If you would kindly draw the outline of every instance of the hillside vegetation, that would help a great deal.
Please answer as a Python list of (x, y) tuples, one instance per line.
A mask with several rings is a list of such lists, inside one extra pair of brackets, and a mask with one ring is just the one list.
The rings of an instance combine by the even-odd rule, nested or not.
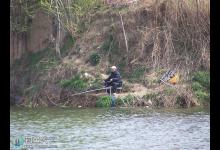
[[(124, 84), (123, 91), (117, 98), (117, 105), (128, 106), (145, 106), (148, 100), (153, 101), (153, 106), (170, 107), (189, 107), (204, 104), (208, 104), (210, 100), (209, 91), (210, 79), (209, 75), (210, 69), (210, 4), (208, 0), (158, 0), (141, 0), (134, 4), (128, 5), (122, 4), (114, 6), (107, 4), (100, 0), (76, 0), (71, 3), (64, 1), (54, 1), (52, 5), (47, 0), (43, 0), (39, 5), (44, 11), (58, 19), (58, 23), (62, 29), (66, 30), (66, 36), (63, 42), (56, 41), (55, 46), (48, 45), (48, 48), (35, 53), (26, 53), (10, 67), (10, 93), (13, 100), (15, 96), (20, 96), (20, 100), (19, 104), (32, 107), (41, 106), (52, 106), (56, 105), (63, 106), (97, 106), (96, 99), (99, 103), (98, 106), (101, 106), (102, 94), (96, 94), (71, 97), (70, 94), (89, 89), (101, 88), (104, 77), (109, 73), (109, 68), (112, 64), (117, 66), (123, 78)], [(169, 69), (177, 68), (181, 81), (174, 88), (158, 83), (161, 76)], [(90, 79), (83, 76), (85, 72), (91, 74)], [(109, 105), (108, 98), (103, 97), (105, 104)], [(126, 37), (124, 36), (122, 22), (124, 26)], [(125, 40), (127, 38), (127, 48)], [(58, 4), (54, 2), (63, 2)]]

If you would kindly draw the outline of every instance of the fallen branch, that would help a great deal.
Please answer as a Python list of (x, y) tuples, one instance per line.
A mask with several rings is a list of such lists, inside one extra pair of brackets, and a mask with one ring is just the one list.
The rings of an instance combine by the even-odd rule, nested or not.
[(57, 104), (48, 98), (48, 99), (53, 105), (58, 106), (58, 104)]

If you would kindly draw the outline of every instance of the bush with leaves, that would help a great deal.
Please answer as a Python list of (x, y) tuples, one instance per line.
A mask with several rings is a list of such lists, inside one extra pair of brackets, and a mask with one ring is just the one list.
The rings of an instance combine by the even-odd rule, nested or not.
[(89, 60), (91, 64), (95, 66), (96, 65), (100, 62), (101, 57), (98, 53), (94, 53), (90, 55)]
[(130, 94), (124, 97), (120, 98), (119, 97), (116, 101), (116, 105), (123, 105), (128, 106), (132, 106), (134, 101), (135, 101), (135, 97), (132, 95)]
[(81, 76), (77, 75), (75, 76), (71, 79), (67, 80), (61, 80), (61, 82), (60, 82), (63, 87), (65, 87), (73, 89), (78, 91), (81, 90), (85, 89), (87, 86), (87, 81), (84, 79), (83, 79), (79, 77)]
[(96, 102), (96, 107), (110, 107), (112, 102), (111, 101), (111, 97), (109, 96), (102, 96), (104, 97), (100, 97)]
[(208, 72), (203, 71), (199, 71), (195, 73), (192, 79), (192, 83), (191, 87), (194, 92), (194, 93), (198, 99), (203, 100), (209, 100), (210, 98), (210, 93), (209, 95), (210, 87), (210, 73)]
[(195, 73), (193, 79), (193, 81), (195, 81), (201, 84), (203, 87), (210, 88), (210, 73), (205, 71), (199, 71)]

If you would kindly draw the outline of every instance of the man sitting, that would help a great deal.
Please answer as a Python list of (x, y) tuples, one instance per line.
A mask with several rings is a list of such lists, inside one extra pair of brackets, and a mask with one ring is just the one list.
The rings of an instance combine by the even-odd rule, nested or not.
[[(117, 89), (117, 87), (121, 87), (122, 85), (121, 77), (119, 72), (117, 70), (116, 66), (112, 66), (111, 69), (111, 74), (105, 81), (104, 79), (105, 83), (105, 87), (108, 87), (112, 86), (112, 93), (115, 94)], [(107, 92), (110, 93), (110, 91), (108, 88)]]

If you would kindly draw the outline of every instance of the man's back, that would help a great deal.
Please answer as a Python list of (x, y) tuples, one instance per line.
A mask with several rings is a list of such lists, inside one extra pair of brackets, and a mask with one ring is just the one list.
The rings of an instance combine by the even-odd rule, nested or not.
[(117, 71), (115, 71), (111, 73), (110, 78), (111, 79), (113, 79), (113, 82), (120, 82), (121, 81), (121, 77), (119, 72)]

